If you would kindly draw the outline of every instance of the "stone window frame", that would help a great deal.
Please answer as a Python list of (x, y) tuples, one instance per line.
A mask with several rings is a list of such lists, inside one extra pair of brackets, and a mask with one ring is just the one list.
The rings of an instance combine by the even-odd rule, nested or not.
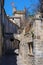
[(29, 42), (31, 43), (28, 43), (29, 51), (28, 55), (30, 56), (34, 56), (33, 53), (33, 42)]

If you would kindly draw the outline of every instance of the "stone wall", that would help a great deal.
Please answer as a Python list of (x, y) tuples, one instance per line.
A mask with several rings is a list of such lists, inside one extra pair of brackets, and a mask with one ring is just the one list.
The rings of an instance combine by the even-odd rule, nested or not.
[(39, 19), (35, 19), (34, 32), (34, 38), (33, 43), (34, 41), (33, 45), (34, 43), (34, 65), (43, 65), (43, 43), (40, 41), (42, 41), (41, 38), (42, 37), (41, 34), (42, 33), (41, 30), (42, 32), (41, 25), (41, 19), (37, 17)]
[(0, 58), (2, 55), (2, 34), (1, 23), (1, 16), (0, 18)]
[(1, 0), (0, 3), (0, 58), (2, 54), (2, 35), (1, 24)]

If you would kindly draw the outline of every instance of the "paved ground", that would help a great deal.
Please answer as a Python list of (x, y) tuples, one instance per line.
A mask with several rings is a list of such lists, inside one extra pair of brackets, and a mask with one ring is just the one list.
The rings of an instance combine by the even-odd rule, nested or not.
[[(13, 54), (14, 53), (10, 54), (5, 54), (2, 58), (0, 62), (0, 65), (24, 65), (22, 61), (22, 60), (21, 56), (15, 53)], [(16, 50), (16, 52), (17, 52), (17, 51)]]
[(19, 56), (21, 55), (17, 56), (17, 65), (27, 65), (23, 63), (23, 60), (21, 56)]

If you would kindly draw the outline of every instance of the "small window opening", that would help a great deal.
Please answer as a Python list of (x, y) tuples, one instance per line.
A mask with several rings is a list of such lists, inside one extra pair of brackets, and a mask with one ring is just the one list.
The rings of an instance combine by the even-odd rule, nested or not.
[(33, 42), (29, 43), (28, 44), (29, 50), (29, 54), (32, 55), (33, 55)]

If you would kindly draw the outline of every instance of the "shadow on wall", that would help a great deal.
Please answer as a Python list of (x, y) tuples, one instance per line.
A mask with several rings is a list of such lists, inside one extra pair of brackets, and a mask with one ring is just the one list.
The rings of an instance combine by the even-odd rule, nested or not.
[(1, 60), (0, 65), (17, 65), (17, 54), (15, 53), (13, 54), (10, 55), (10, 54), (3, 56), (2, 56)]

